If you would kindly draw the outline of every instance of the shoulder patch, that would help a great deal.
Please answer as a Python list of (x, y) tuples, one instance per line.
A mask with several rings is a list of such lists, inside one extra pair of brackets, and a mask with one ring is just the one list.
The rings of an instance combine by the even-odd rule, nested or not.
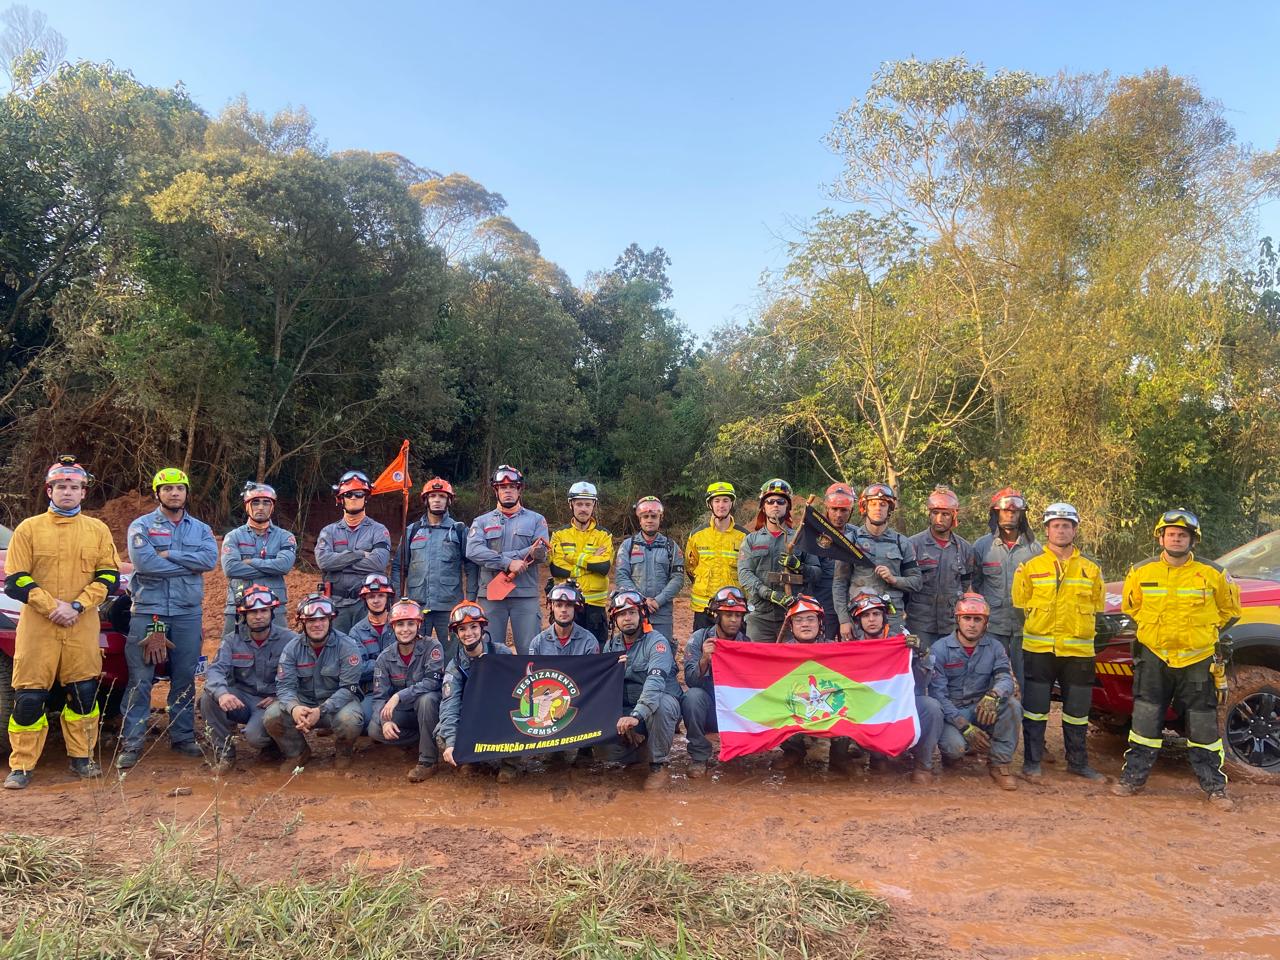
[(667, 646), (665, 642), (660, 642), (655, 645), (655, 652), (662, 653), (667, 652)]
[(360, 662), (360, 657), (356, 655), (352, 655), (347, 658), (348, 664), (353, 665), (358, 665)]
[(141, 533), (135, 533), (133, 537), (133, 546), (141, 548), (145, 542), (145, 536)]
[(440, 660), (442, 657), (441, 649), (438, 647), (434, 647), (436, 648), (432, 648), (430, 656), (432, 660)]

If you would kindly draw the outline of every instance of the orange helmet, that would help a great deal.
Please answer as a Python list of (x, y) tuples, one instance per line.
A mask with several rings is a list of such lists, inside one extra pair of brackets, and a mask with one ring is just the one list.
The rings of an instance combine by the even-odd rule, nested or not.
[(933, 491), (926, 500), (926, 511), (940, 510), (949, 511), (955, 517), (958, 513), (959, 501), (954, 491), (944, 485), (935, 486)]
[(877, 482), (869, 485), (863, 489), (858, 499), (859, 513), (865, 515), (868, 501), (878, 499), (889, 502), (890, 514), (897, 506), (897, 496), (892, 487), (888, 483)]
[(962, 615), (978, 615), (989, 619), (990, 609), (988, 602), (982, 594), (971, 592), (967, 592), (960, 597), (955, 606), (955, 615), (958, 617)]
[(372, 490), (372, 486), (366, 474), (357, 470), (352, 470), (344, 473), (333, 487), (336, 503), (342, 505), (344, 494), (351, 492), (365, 491), (366, 495)]
[(46, 474), (45, 485), (50, 486), (59, 481), (81, 481), (86, 488), (93, 482), (93, 478), (83, 466), (78, 463), (75, 456), (67, 454), (60, 456), (56, 462), (49, 467)]
[(1019, 490), (1010, 486), (1008, 486), (994, 493), (989, 504), (992, 510), (1007, 509), (1019, 509), (1025, 511), (1026, 507), (1026, 499)]
[(875, 610), (880, 610), (887, 618), (890, 613), (891, 605), (887, 599), (867, 587), (855, 594), (850, 603), (850, 614), (856, 620), (866, 613)]
[(391, 597), (395, 593), (387, 576), (375, 573), (366, 576), (358, 592), (358, 597), (364, 597), (374, 594), (385, 594)]
[(437, 477), (429, 480), (425, 483), (422, 489), (421, 496), (422, 501), (425, 502), (429, 494), (434, 493), (443, 493), (452, 501), (455, 496), (454, 490), (451, 484), (447, 480)]
[(257, 609), (273, 609), (282, 605), (280, 600), (270, 588), (261, 584), (251, 584), (237, 595), (235, 607), (238, 613), (244, 613)]
[(784, 625), (799, 613), (815, 613), (821, 618), (824, 614), (824, 610), (820, 603), (812, 596), (801, 594), (787, 610), (784, 620)]
[(452, 607), (449, 616), (449, 630), (455, 632), (460, 626), (470, 623), (477, 623), (484, 627), (488, 625), (488, 620), (481, 606), (476, 601), (464, 600)]
[(726, 586), (717, 591), (708, 604), (706, 609), (710, 615), (715, 616), (722, 612), (739, 612), (744, 614), (748, 612), (748, 605), (745, 597), (741, 589), (735, 586)]
[(422, 622), (424, 618), (420, 604), (414, 600), (402, 597), (392, 606), (389, 617), (389, 622), (393, 623), (404, 620)]
[(835, 507), (852, 509), (855, 502), (855, 495), (850, 486), (842, 482), (834, 482), (826, 489), (824, 498), (827, 505)]

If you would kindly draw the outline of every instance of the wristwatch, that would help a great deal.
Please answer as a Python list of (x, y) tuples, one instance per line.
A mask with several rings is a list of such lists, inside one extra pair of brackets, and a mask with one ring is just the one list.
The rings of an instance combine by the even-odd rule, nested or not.
[(84, 612), (84, 606), (78, 601), (72, 601), (70, 605), (78, 614)]

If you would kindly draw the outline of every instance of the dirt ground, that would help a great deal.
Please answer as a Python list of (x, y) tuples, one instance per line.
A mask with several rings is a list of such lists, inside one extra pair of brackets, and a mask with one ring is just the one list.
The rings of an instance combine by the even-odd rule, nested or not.
[[(293, 776), (255, 759), (247, 748), (231, 775), (215, 779), (202, 764), (172, 754), (161, 737), (123, 781), (111, 776), (99, 785), (76, 782), (66, 770), (60, 742), (53, 736), (32, 786), (23, 794), (0, 793), (0, 829), (86, 839), (105, 856), (132, 862), (148, 855), (162, 825), (177, 828), (246, 879), (320, 875), (350, 863), (374, 872), (402, 865), (426, 867), (442, 889), (517, 879), (529, 857), (550, 846), (584, 856), (619, 845), (764, 869), (801, 868), (857, 883), (887, 898), (896, 912), (892, 938), (902, 956), (1009, 958), (1145, 957), (1280, 957), (1280, 789), (1233, 782), (1234, 811), (1208, 810), (1179, 748), (1167, 748), (1144, 796), (1125, 800), (1049, 766), (1045, 783), (1007, 794), (996, 789), (977, 760), (941, 772), (931, 786), (912, 787), (905, 770), (836, 778), (817, 765), (785, 776), (770, 772), (767, 756), (718, 766), (707, 780), (688, 781), (683, 737), (678, 738), (670, 788), (664, 794), (641, 792), (638, 772), (598, 770), (571, 776), (535, 769), (514, 785), (450, 772), (418, 786), (404, 781), (414, 756), (361, 741), (356, 767), (344, 773), (332, 768), (330, 741), (320, 741), (314, 762)], [(1123, 741), (1097, 732), (1090, 738), (1096, 766), (1113, 776), (1121, 766)], [(213, 653), (223, 587), (210, 577), (207, 651)], [(687, 636), (689, 612), (682, 603), (676, 633)], [(1051, 726), (1051, 748), (1061, 757), (1055, 722)], [(106, 743), (104, 767), (115, 749)]]

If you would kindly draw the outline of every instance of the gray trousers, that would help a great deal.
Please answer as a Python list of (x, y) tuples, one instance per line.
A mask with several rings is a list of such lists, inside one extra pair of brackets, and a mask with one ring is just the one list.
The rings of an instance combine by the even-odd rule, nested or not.
[(934, 698), (917, 694), (915, 700), (920, 728), (920, 737), (912, 751), (915, 758), (915, 766), (925, 770), (932, 770), (936, 751), (945, 726), (941, 705)]
[(717, 731), (718, 727), (714, 696), (702, 687), (694, 686), (686, 690), (681, 702), (681, 711), (685, 724), (688, 743), (688, 755), (692, 762), (705, 764), (711, 758), (711, 745), (706, 735), (707, 730)]
[(368, 723), (367, 734), (374, 741), (393, 745), (402, 746), (417, 742), (419, 749), (419, 763), (426, 766), (435, 765), (438, 761), (438, 752), (434, 732), (439, 719), (440, 693), (435, 692), (419, 695), (413, 703), (399, 701), (391, 719), (401, 730), (400, 736), (394, 740), (389, 740), (383, 736), (381, 720), (379, 714), (383, 704), (376, 704), (376, 709)]
[[(747, 639), (753, 642), (777, 642), (778, 635), (781, 629), (785, 614), (782, 609), (766, 602), (764, 606), (770, 611), (768, 616), (760, 609), (753, 610), (745, 616), (745, 631), (747, 635)], [(775, 615), (771, 612), (775, 610), (779, 611)]]
[(527, 655), (533, 638), (542, 630), (541, 606), (538, 597), (509, 597), (500, 601), (493, 601), (482, 598), (479, 602), (489, 622), (487, 631), (496, 643), (505, 643), (509, 624), (517, 654)]
[(658, 708), (648, 722), (642, 720), (637, 730), (646, 737), (646, 742), (639, 747), (633, 747), (623, 741), (606, 744), (599, 748), (601, 759), (628, 764), (641, 762), (647, 749), (650, 763), (664, 763), (668, 761), (677, 726), (681, 718), (680, 700), (672, 695), (663, 693), (660, 697)]
[(216, 747), (228, 742), (242, 725), (244, 740), (252, 746), (261, 750), (273, 741), (263, 725), (267, 709), (256, 706), (261, 698), (237, 687), (229, 687), (228, 691), (239, 698), (246, 706), (225, 712), (218, 704), (217, 700), (209, 690), (205, 689), (202, 693), (200, 701), (200, 710)]
[[(992, 763), (1003, 764), (1011, 763), (1017, 746), (1022, 716), (1020, 702), (1011, 698), (1000, 706), (995, 724), (988, 728), (983, 728), (991, 737), (990, 759)], [(967, 744), (960, 730), (953, 723), (945, 723), (939, 741), (941, 752), (949, 759), (959, 759), (967, 751)], [(959, 708), (961, 715), (971, 723), (976, 723), (977, 702), (966, 707)]]
[(359, 599), (349, 602), (345, 606), (336, 606), (342, 601), (335, 599), (334, 603), (337, 608), (337, 615), (332, 625), (333, 630), (348, 634), (352, 627), (367, 615), (368, 610), (364, 602)]
[(1011, 635), (992, 634), (1004, 647), (1009, 656), (1012, 670), (1017, 681), (1019, 693), (1025, 688), (1025, 671), (1023, 655), (1022, 632)]
[[(291, 716), (278, 699), (267, 708), (263, 723), (267, 732), (286, 757), (295, 757), (302, 753), (306, 743), (303, 733), (297, 729)], [(339, 747), (350, 748), (364, 729), (361, 701), (354, 701), (346, 705), (334, 716), (322, 716), (316, 728), (328, 728), (332, 730)]]
[(667, 604), (649, 616), (649, 621), (652, 628), (674, 643), (675, 639), (672, 634), (673, 629), (673, 609), (671, 604)]

